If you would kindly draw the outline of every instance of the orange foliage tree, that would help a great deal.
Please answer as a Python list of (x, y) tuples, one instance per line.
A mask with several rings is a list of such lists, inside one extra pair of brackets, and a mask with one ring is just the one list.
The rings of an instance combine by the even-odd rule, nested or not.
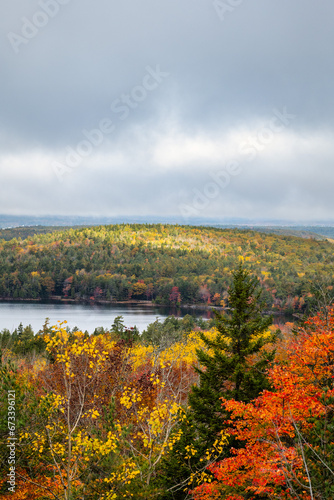
[(231, 400), (223, 400), (222, 404), (231, 414), (229, 433), (236, 437), (240, 447), (233, 450), (233, 456), (211, 465), (208, 469), (214, 474), (214, 481), (202, 484), (191, 493), (196, 500), (210, 500), (223, 498), (227, 500), (237, 500), (254, 498), (316, 500), (334, 498), (334, 427), (333, 423), (334, 409), (334, 307), (326, 313), (310, 318), (289, 342), (285, 359), (280, 359), (269, 372), (269, 378), (272, 384), (273, 391), (265, 391), (256, 399), (248, 404)]

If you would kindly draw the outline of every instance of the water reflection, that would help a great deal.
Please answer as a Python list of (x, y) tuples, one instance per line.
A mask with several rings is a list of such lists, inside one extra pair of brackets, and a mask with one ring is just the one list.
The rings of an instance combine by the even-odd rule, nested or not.
[(210, 310), (189, 308), (172, 308), (138, 304), (93, 305), (88, 305), (68, 303), (47, 303), (13, 302), (0, 302), (0, 330), (7, 328), (11, 331), (17, 327), (21, 321), (24, 326), (31, 325), (36, 333), (44, 324), (46, 317), (50, 318), (50, 325), (57, 324), (57, 321), (62, 321), (66, 320), (70, 328), (77, 327), (82, 330), (86, 330), (91, 334), (96, 327), (110, 328), (116, 316), (122, 316), (126, 327), (132, 327), (136, 326), (141, 333), (147, 326), (158, 318), (162, 321), (168, 316), (171, 315), (181, 318), (188, 314), (196, 317), (211, 318), (213, 314)]
[[(50, 318), (50, 325), (57, 324), (57, 321), (62, 321), (66, 320), (70, 328), (77, 327), (82, 330), (91, 333), (98, 327), (110, 328), (116, 316), (122, 316), (126, 327), (130, 328), (136, 326), (141, 333), (149, 324), (154, 322), (158, 318), (161, 322), (167, 317), (171, 315), (181, 318), (188, 314), (208, 320), (214, 316), (212, 309), (185, 307), (178, 308), (162, 307), (146, 304), (135, 304), (135, 303), (108, 305), (100, 305), (65, 303), (7, 302), (0, 302), (0, 330), (7, 328), (12, 331), (22, 322), (23, 326), (31, 325), (35, 333), (41, 328), (44, 323), (46, 318)], [(273, 323), (279, 327), (284, 325), (288, 321), (294, 322), (296, 318), (284, 316), (276, 316)]]

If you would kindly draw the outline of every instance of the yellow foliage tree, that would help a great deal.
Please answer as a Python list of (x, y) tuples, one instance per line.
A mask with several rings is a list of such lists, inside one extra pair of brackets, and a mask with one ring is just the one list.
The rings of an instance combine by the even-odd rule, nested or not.
[[(107, 455), (116, 450), (120, 429), (117, 425), (114, 431), (110, 431), (103, 438), (93, 437), (91, 431), (100, 415), (98, 410), (99, 394), (98, 387), (99, 379), (106, 369), (109, 354), (115, 344), (108, 336), (88, 337), (81, 331), (69, 334), (62, 323), (54, 328), (53, 335), (45, 335), (46, 349), (52, 359), (53, 363), (43, 370), (41, 376), (47, 393), (40, 396), (39, 411), (44, 418), (46, 422), (45, 428), (24, 433), (21, 437), (21, 442), (26, 448), (27, 454), (48, 463), (48, 468), (61, 486), (61, 494), (58, 487), (52, 491), (55, 499), (71, 500), (73, 496), (73, 490), (82, 486), (81, 478), (89, 466), (90, 461)], [(27, 481), (32, 481), (30, 477), (26, 477)]]

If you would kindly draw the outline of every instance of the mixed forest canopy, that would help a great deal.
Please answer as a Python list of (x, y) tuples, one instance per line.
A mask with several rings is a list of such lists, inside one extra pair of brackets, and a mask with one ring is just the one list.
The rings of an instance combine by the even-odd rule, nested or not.
[[(198, 323), (191, 317), (165, 321), (161, 328), (155, 323), (141, 336), (133, 329), (127, 330), (118, 316), (110, 330), (96, 330), (93, 336), (75, 329), (69, 330), (64, 322), (52, 327), (47, 322), (35, 336), (21, 325), (15, 333), (5, 332), (0, 336), (0, 498), (16, 500), (120, 500), (124, 498), (172, 500), (325, 500), (334, 497), (333, 413), (334, 409), (334, 308), (321, 306), (316, 315), (296, 326), (288, 323), (278, 331), (271, 323), (272, 318), (262, 315), (261, 289), (259, 280), (240, 261), (234, 272), (228, 298), (231, 309), (215, 313), (215, 326)], [(15, 434), (15, 444), (8, 450), (8, 437)], [(8, 468), (11, 463), (11, 477), (8, 481)]]
[(232, 282), (232, 273), (240, 258), (244, 263), (245, 267), (260, 279), (266, 309), (275, 312), (308, 312), (317, 299), (317, 294), (324, 296), (330, 294), (334, 284), (334, 248), (332, 242), (308, 240), (295, 237), (261, 233), (245, 230), (169, 225), (122, 224), (116, 225), (69, 229), (31, 236), (25, 239), (0, 240), (0, 299), (70, 299), (80, 301), (120, 301), (139, 300), (152, 301), (158, 304), (178, 305), (183, 304), (228, 306), (228, 289)]

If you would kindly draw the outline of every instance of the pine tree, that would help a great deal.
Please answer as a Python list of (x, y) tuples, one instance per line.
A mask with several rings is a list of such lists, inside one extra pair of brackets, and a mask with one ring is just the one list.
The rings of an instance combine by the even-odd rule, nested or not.
[[(196, 368), (199, 375), (199, 385), (193, 386), (189, 398), (189, 407), (186, 420), (180, 424), (183, 436), (171, 455), (165, 459), (165, 480), (168, 487), (178, 484), (186, 485), (186, 481), (193, 472), (203, 468), (203, 461), (206, 451), (210, 450), (224, 428), (228, 415), (223, 413), (220, 397), (247, 402), (257, 397), (260, 392), (269, 387), (265, 371), (274, 356), (274, 352), (258, 353), (265, 344), (274, 340), (275, 335), (268, 337), (263, 336), (272, 322), (272, 318), (262, 315), (261, 291), (258, 279), (251, 276), (241, 263), (233, 276), (233, 283), (229, 291), (229, 301), (230, 315), (216, 313), (216, 325), (219, 333), (214, 340), (210, 340), (205, 333), (199, 333), (206, 349), (197, 349), (197, 355), (201, 368)], [(167, 494), (165, 498), (182, 499), (187, 498), (184, 487)], [(224, 452), (228, 456), (230, 446), (236, 444), (231, 441)], [(195, 452), (189, 458), (189, 444)], [(252, 355), (258, 354), (255, 360), (250, 361)]]

